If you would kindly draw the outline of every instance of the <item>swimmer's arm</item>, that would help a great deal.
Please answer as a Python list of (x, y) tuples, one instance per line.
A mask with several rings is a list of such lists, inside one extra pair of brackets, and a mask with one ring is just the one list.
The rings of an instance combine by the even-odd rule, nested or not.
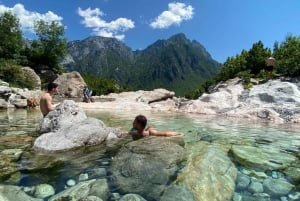
[(174, 136), (179, 135), (179, 133), (171, 131), (159, 131), (152, 129), (149, 130), (149, 135), (158, 136), (168, 136), (166, 137), (170, 136)]

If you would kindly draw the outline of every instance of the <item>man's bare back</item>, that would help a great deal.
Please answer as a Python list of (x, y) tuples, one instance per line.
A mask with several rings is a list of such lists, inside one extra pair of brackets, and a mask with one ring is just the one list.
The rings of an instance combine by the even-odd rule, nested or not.
[(44, 117), (51, 111), (53, 110), (52, 105), (52, 95), (57, 92), (57, 86), (59, 86), (55, 83), (49, 83), (48, 87), (48, 91), (44, 93), (41, 97), (40, 102), (40, 109)]
[(40, 100), (40, 109), (44, 117), (45, 116), (52, 110), (52, 98), (49, 92), (47, 92), (43, 94)]

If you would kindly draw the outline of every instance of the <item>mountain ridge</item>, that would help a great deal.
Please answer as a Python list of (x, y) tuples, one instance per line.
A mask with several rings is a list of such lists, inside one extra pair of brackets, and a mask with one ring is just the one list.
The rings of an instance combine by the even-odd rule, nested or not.
[(134, 90), (144, 89), (149, 90), (156, 88), (165, 88), (176, 92), (177, 94), (182, 95), (188, 91), (197, 88), (201, 83), (215, 75), (218, 71), (220, 67), (218, 62), (212, 59), (211, 55), (206, 51), (205, 47), (195, 40), (191, 41), (182, 33), (179, 33), (166, 40), (158, 40), (144, 49), (134, 51), (124, 43), (112, 38), (106, 38), (98, 36), (89, 37), (83, 40), (79, 40), (68, 42), (67, 46), (68, 50), (68, 54), (61, 63), (64, 68), (68, 71), (77, 71), (84, 74), (92, 75), (96, 77), (116, 80), (118, 84), (124, 85), (128, 86)]

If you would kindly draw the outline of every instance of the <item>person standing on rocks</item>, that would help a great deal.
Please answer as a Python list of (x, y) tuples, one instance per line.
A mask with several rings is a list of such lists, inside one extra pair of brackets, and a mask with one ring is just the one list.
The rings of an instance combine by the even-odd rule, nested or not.
[(83, 102), (88, 102), (86, 103), (93, 102), (94, 102), (94, 99), (92, 97), (92, 90), (90, 90), (86, 85), (83, 90), (83, 96), (84, 94)]
[(272, 78), (272, 74), (275, 63), (275, 58), (271, 57), (270, 57), (266, 59), (266, 65), (265, 72), (266, 70), (267, 80), (273, 79)]
[(41, 97), (40, 102), (40, 109), (43, 115), (44, 118), (49, 112), (53, 110), (52, 105), (52, 95), (58, 92), (57, 91), (58, 84), (54, 83), (49, 83), (47, 87), (48, 91), (44, 93)]
[(133, 122), (133, 127), (129, 132), (130, 135), (132, 136), (133, 140), (136, 140), (141, 138), (145, 136), (168, 136), (166, 137), (176, 136), (180, 135), (180, 133), (171, 131), (158, 131), (151, 127), (147, 129), (145, 129), (147, 124), (147, 118), (143, 115), (140, 115), (136, 116)]

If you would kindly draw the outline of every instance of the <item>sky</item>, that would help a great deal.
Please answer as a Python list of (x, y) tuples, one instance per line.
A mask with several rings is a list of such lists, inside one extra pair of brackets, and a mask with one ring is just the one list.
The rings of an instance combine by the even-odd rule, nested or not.
[(65, 36), (68, 41), (82, 40), (88, 37), (97, 35), (107, 37), (113, 37), (121, 41), (133, 50), (143, 49), (160, 39), (167, 39), (172, 36), (179, 33), (184, 33), (189, 40), (195, 40), (202, 44), (214, 59), (220, 63), (225, 62), (228, 57), (233, 57), (241, 53), (242, 49), (249, 50), (257, 41), (262, 41), (264, 45), (272, 50), (275, 41), (283, 42), (288, 35), (300, 36), (300, 0), (183, 0), (176, 1), (164, 0), (0, 0), (0, 14), (6, 11), (9, 11), (16, 15), (20, 21), (23, 36), (27, 38), (32, 38), (36, 37), (33, 30), (34, 21), (43, 20), (47, 22), (55, 21), (65, 27)]

